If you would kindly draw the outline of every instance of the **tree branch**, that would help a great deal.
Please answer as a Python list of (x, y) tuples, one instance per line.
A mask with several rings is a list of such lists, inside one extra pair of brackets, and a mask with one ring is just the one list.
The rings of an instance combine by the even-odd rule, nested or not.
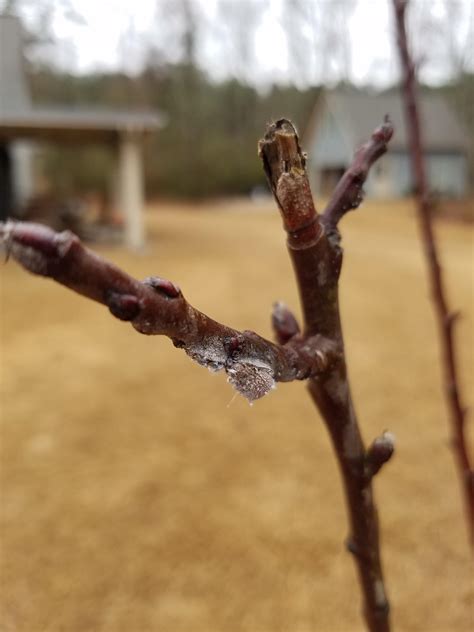
[(338, 283), (342, 261), (342, 251), (334, 237), (337, 232), (337, 223), (344, 213), (362, 199), (361, 188), (371, 165), (384, 151), (393, 131), (388, 121), (374, 132), (369, 142), (356, 152), (354, 161), (341, 180), (324, 215), (318, 216), (312, 198), (305, 166), (305, 155), (301, 152), (296, 131), (290, 122), (282, 119), (269, 127), (259, 149), (269, 183), (280, 210), (288, 237), (287, 244), (297, 280), (304, 317), (304, 336), (310, 337), (318, 333), (336, 344), (340, 352), (326, 374), (309, 379), (310, 394), (320, 411), (331, 437), (343, 479), (350, 523), (349, 550), (354, 554), (363, 591), (365, 619), (371, 632), (386, 632), (390, 629), (389, 616), (389, 605), (385, 590), (380, 556), (378, 522), (371, 484), (371, 479), (393, 452), (393, 441), (390, 450), (384, 441), (384, 450), (371, 448), (367, 453), (359, 429), (351, 396), (345, 360), (338, 300)]
[(150, 277), (140, 282), (84, 247), (76, 236), (68, 231), (57, 233), (42, 225), (19, 222), (0, 223), (0, 237), (6, 245), (7, 253), (32, 273), (49, 277), (84, 296), (107, 306), (115, 317), (130, 322), (136, 330), (143, 334), (168, 336), (176, 347), (182, 348), (195, 361), (213, 371), (225, 370), (232, 385), (250, 401), (258, 399), (271, 390), (276, 382), (299, 380), (327, 371), (337, 353), (336, 345), (319, 334), (307, 339), (294, 339), (283, 345), (274, 344), (251, 331), (241, 332), (221, 324), (191, 306), (175, 283), (156, 277)]
[(405, 14), (408, 3), (406, 0), (393, 0), (397, 32), (397, 40), (403, 75), (403, 86), (402, 95), (405, 107), (405, 116), (409, 139), (416, 193), (417, 210), (420, 234), (427, 266), (432, 299), (439, 332), (439, 338), (442, 354), (443, 387), (450, 417), (453, 449), (461, 483), (471, 545), (474, 546), (474, 468), (467, 449), (465, 431), (466, 409), (463, 405), (460, 391), (453, 332), (457, 314), (451, 311), (448, 305), (442, 271), (432, 221), (432, 199), (430, 195), (423, 152), (423, 145), (416, 91), (416, 77), (415, 68), (410, 54), (405, 23)]
[(332, 234), (336, 228), (341, 218), (349, 211), (357, 208), (363, 200), (363, 186), (372, 166), (387, 150), (387, 145), (393, 134), (393, 127), (387, 114), (384, 123), (374, 131), (370, 139), (356, 151), (352, 163), (337, 185), (323, 214), (322, 219), (328, 234)]

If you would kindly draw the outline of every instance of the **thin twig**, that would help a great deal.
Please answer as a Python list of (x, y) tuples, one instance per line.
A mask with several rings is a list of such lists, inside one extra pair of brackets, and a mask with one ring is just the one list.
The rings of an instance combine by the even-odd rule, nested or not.
[(363, 591), (365, 619), (371, 632), (386, 632), (390, 629), (389, 616), (389, 605), (384, 584), (380, 555), (378, 522), (371, 481), (373, 476), (390, 457), (393, 451), (391, 435), (386, 434), (381, 441), (384, 450), (371, 448), (367, 453), (361, 436), (352, 401), (346, 367), (338, 301), (338, 283), (342, 261), (342, 250), (338, 244), (337, 224), (346, 211), (361, 199), (361, 188), (370, 166), (385, 150), (393, 129), (388, 121), (374, 133), (369, 141), (359, 149), (337, 188), (325, 214), (321, 218), (314, 207), (305, 166), (305, 157), (300, 148), (296, 131), (290, 122), (283, 119), (270, 126), (260, 145), (260, 153), (271, 188), (281, 212), (285, 229), (288, 235), (287, 245), (296, 275), (304, 317), (304, 336), (312, 336), (317, 332), (336, 344), (340, 352), (328, 373), (309, 380), (310, 393), (321, 413), (330, 434), (342, 474), (350, 523), (350, 533), (347, 543), (348, 549), (354, 554)]
[(402, 94), (405, 107), (405, 115), (408, 132), (416, 192), (417, 212), (421, 239), (426, 261), (433, 305), (438, 325), (439, 337), (442, 355), (443, 387), (451, 421), (452, 444), (461, 482), (471, 545), (474, 546), (474, 470), (466, 443), (465, 426), (467, 409), (462, 404), (453, 334), (453, 329), (457, 314), (449, 309), (432, 220), (432, 205), (426, 173), (419, 111), (417, 102), (415, 69), (409, 49), (405, 22), (406, 8), (409, 3), (405, 0), (393, 0), (397, 30), (397, 40), (403, 73), (403, 87)]
[(363, 185), (369, 173), (371, 167), (387, 150), (387, 145), (393, 134), (393, 127), (387, 114), (384, 123), (374, 131), (370, 139), (356, 151), (352, 164), (346, 171), (337, 185), (323, 214), (322, 219), (327, 231), (331, 231), (336, 227), (343, 215), (349, 211), (357, 208), (363, 200)]

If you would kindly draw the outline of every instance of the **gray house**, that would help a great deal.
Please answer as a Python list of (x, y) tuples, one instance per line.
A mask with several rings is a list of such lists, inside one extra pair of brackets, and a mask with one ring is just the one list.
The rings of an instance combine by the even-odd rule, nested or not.
[[(313, 187), (321, 196), (329, 194), (348, 165), (356, 148), (368, 139), (374, 128), (382, 122), (385, 114), (389, 114), (395, 128), (395, 133), (387, 152), (372, 170), (365, 187), (368, 196), (383, 198), (400, 197), (410, 194), (413, 190), (412, 172), (409, 155), (407, 134), (399, 93), (369, 94), (353, 90), (326, 92), (317, 103), (304, 137), (304, 145), (310, 157), (309, 169)], [(441, 96), (437, 95), (420, 95), (420, 104), (429, 183), (433, 192), (452, 197), (462, 197), (468, 193), (467, 133)]]
[(106, 145), (113, 154), (115, 166), (111, 179), (114, 184), (113, 196), (115, 205), (124, 218), (124, 235), (126, 244), (133, 249), (140, 249), (144, 242), (143, 208), (144, 204), (144, 186), (141, 145), (145, 136), (163, 126), (163, 117), (155, 112), (116, 111), (108, 109), (75, 108), (58, 106), (38, 107), (32, 103), (23, 63), (23, 36), (20, 21), (15, 16), (2, 14), (0, 18), (0, 217), (6, 217), (22, 207), (35, 192), (35, 180), (33, 176), (33, 151), (40, 143), (95, 144)]

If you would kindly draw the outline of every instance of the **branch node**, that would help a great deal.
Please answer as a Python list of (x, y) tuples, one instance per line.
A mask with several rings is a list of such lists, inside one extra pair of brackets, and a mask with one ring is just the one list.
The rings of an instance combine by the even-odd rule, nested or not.
[(171, 299), (181, 297), (182, 293), (180, 289), (177, 285), (170, 281), (156, 276), (151, 276), (144, 279), (143, 283), (151, 287), (157, 292), (161, 293), (163, 296)]
[(348, 536), (345, 542), (345, 545), (348, 552), (349, 552), (356, 557), (360, 557), (360, 549), (356, 542), (352, 536)]
[(140, 311), (140, 303), (136, 296), (128, 294), (122, 294), (112, 291), (108, 291), (105, 296), (105, 302), (113, 316), (123, 321), (132, 321), (137, 317)]
[(276, 339), (279, 344), (285, 344), (292, 338), (300, 332), (300, 327), (294, 315), (284, 303), (280, 301), (274, 303), (271, 316), (272, 324)]
[(392, 433), (385, 431), (381, 436), (376, 438), (366, 452), (364, 467), (364, 472), (367, 480), (369, 480), (376, 475), (384, 464), (389, 461), (393, 454), (395, 449), (395, 438)]
[(457, 321), (461, 318), (461, 313), (459, 310), (455, 310), (448, 313), (446, 317), (446, 325), (448, 328), (452, 328)]

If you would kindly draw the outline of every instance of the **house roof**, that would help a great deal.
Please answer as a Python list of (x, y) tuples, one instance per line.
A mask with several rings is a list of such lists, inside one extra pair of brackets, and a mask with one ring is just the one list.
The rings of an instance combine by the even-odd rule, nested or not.
[[(408, 150), (408, 139), (401, 99), (398, 92), (371, 94), (351, 90), (337, 91), (326, 92), (322, 99), (322, 103), (318, 103), (307, 131), (307, 138), (315, 133), (319, 117), (325, 105), (343, 128), (354, 149), (369, 138), (372, 132), (383, 120), (387, 113), (394, 125), (395, 133), (390, 145), (390, 150)], [(428, 151), (467, 151), (467, 135), (462, 125), (441, 95), (423, 93), (419, 99), (424, 147)]]
[(165, 121), (162, 115), (153, 111), (127, 111), (106, 109), (41, 107), (20, 109), (16, 112), (0, 110), (0, 136), (7, 137), (24, 137), (56, 141), (88, 141), (113, 140), (124, 133), (143, 134), (163, 127)]

